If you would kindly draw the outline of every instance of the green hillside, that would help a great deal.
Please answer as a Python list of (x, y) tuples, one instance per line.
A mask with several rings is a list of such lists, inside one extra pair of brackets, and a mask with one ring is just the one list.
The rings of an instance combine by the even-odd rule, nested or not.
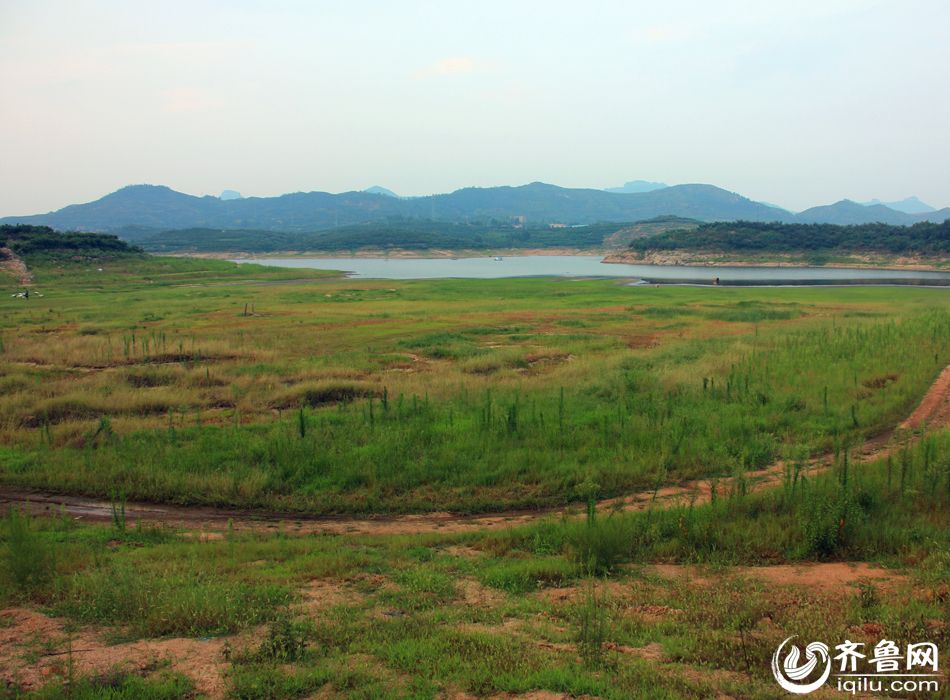
[(142, 254), (141, 250), (121, 240), (116, 236), (107, 234), (76, 232), (60, 232), (45, 226), (17, 225), (0, 225), (0, 247), (6, 247), (29, 262), (41, 260), (90, 260), (109, 259), (125, 256), (138, 256)]
[(739, 221), (726, 223), (706, 223), (690, 229), (682, 228), (668, 231), (655, 236), (632, 241), (629, 247), (637, 252), (687, 250), (694, 251), (750, 254), (763, 253), (853, 253), (858, 252), (939, 257), (950, 257), (950, 220), (939, 224), (924, 222), (908, 227), (883, 224), (872, 224), (845, 226), (829, 224), (790, 224)]

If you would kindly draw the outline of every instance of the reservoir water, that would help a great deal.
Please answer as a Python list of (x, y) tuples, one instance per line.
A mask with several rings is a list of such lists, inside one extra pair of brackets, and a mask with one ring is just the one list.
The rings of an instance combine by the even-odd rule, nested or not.
[(511, 277), (600, 277), (629, 278), (647, 283), (711, 284), (718, 278), (721, 285), (830, 285), (855, 284), (900, 284), (950, 286), (950, 272), (822, 267), (731, 267), (617, 264), (603, 262), (599, 256), (575, 255), (527, 255), (523, 256), (453, 258), (277, 257), (240, 259), (235, 261), (291, 268), (307, 268), (345, 271), (355, 278), (378, 279), (422, 279), (455, 278), (492, 279)]

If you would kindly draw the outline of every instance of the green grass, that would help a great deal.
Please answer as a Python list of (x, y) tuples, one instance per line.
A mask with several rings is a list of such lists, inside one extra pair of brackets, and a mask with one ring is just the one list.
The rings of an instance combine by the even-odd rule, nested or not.
[(579, 575), (581, 569), (573, 563), (560, 556), (536, 555), (528, 558), (503, 558), (482, 570), (479, 575), (480, 579), (485, 585), (510, 593), (524, 593), (537, 590), (545, 587), (561, 585), (573, 580)]
[[(153, 678), (147, 679), (118, 671), (100, 676), (78, 678), (71, 682), (54, 682), (35, 692), (11, 695), (8, 697), (26, 700), (56, 700), (67, 697), (71, 700), (176, 700), (193, 696), (193, 685), (188, 679), (180, 674), (165, 673)], [(4, 691), (0, 689), (0, 697), (4, 697)]]
[(575, 555), (581, 551), (580, 562), (593, 560), (601, 570), (610, 571), (622, 563), (660, 561), (730, 565), (740, 564), (757, 565), (789, 561), (889, 559), (927, 551), (931, 547), (938, 551), (950, 548), (950, 432), (943, 431), (896, 455), (870, 465), (850, 465), (846, 472), (843, 458), (832, 471), (816, 476), (795, 476), (791, 470), (782, 488), (747, 495), (737, 492), (720, 495), (712, 505), (684, 506), (631, 514), (599, 514), (592, 523), (546, 521), (519, 532), (516, 547), (530, 551), (559, 551)]
[(198, 636), (232, 633), (249, 625), (267, 621), (274, 615), (274, 611), (290, 602), (291, 594), (284, 586), (243, 584), (219, 576), (198, 571), (165, 571), (153, 576), (145, 576), (141, 569), (118, 565), (65, 580), (63, 589), (55, 594), (52, 602), (56, 612), (81, 622), (125, 626), (132, 636), (161, 636), (165, 635)]
[(2, 551), (3, 568), (13, 596), (27, 596), (50, 585), (55, 569), (56, 563), (52, 549), (41, 535), (33, 530), (29, 519), (18, 511), (11, 509), (3, 520), (5, 546)]
[(0, 321), (0, 425), (3, 429), (0, 481), (14, 485), (106, 496), (118, 487), (131, 499), (329, 513), (447, 509), (470, 512), (568, 503), (587, 478), (598, 484), (602, 496), (760, 467), (792, 450), (822, 451), (885, 430), (906, 415), (950, 357), (950, 304), (943, 290), (898, 289), (668, 289), (624, 287), (609, 281), (522, 280), (354, 281), (294, 270), (238, 266), (220, 261), (149, 258), (128, 268), (38, 268), (43, 299), (0, 301), (7, 312)]
[[(892, 456), (869, 464), (843, 464), (819, 475), (794, 478), (772, 492), (721, 494), (714, 504), (634, 513), (596, 513), (591, 520), (550, 519), (516, 529), (466, 534), (387, 537), (298, 537), (230, 533), (225, 540), (185, 541), (168, 531), (81, 525), (59, 518), (26, 521), (29, 533), (53, 553), (52, 579), (16, 602), (32, 601), (75, 623), (97, 625), (113, 638), (224, 634), (266, 626), (243, 647), (235, 647), (225, 665), (230, 698), (293, 698), (321, 691), (352, 697), (430, 698), (458, 690), (479, 696), (537, 690), (608, 697), (702, 697), (719, 692), (748, 697), (776, 697), (766, 668), (777, 642), (792, 633), (815, 639), (925, 638), (945, 647), (948, 629), (932, 623), (950, 613), (944, 590), (950, 568), (950, 432), (943, 430)], [(880, 561), (911, 576), (896, 593), (884, 595), (874, 582), (844, 590), (785, 589), (730, 570), (730, 565), (853, 560)], [(115, 676), (104, 691), (102, 681), (87, 681), (89, 697), (130, 697), (131, 687), (143, 697), (182, 697), (188, 693), (180, 680)], [(659, 577), (642, 567), (656, 562), (704, 565), (699, 575), (715, 584)], [(339, 590), (340, 599), (300, 610), (300, 590), (315, 579)], [(665, 660), (647, 662), (616, 649), (641, 647), (659, 643)], [(472, 579), (486, 588), (477, 603), (468, 597)], [(20, 535), (5, 526), (1, 547)], [(661, 611), (655, 619), (630, 612), (645, 608)], [(57, 681), (37, 697), (56, 697)], [(0, 572), (6, 582), (13, 573), (5, 563)], [(835, 537), (814, 537), (829, 526)], [(608, 565), (591, 566), (606, 553)]]

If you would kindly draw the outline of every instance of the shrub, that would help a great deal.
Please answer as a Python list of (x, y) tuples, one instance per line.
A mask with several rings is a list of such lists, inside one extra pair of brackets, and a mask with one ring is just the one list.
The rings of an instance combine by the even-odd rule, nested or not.
[(267, 638), (261, 643), (256, 655), (261, 660), (282, 663), (289, 663), (297, 661), (303, 657), (307, 648), (307, 631), (304, 626), (296, 623), (286, 617), (280, 617), (270, 625)]
[(294, 408), (303, 405), (314, 407), (329, 403), (351, 401), (358, 398), (375, 397), (380, 396), (380, 388), (368, 382), (351, 382), (335, 380), (326, 380), (299, 385), (275, 397), (272, 402), (274, 408)]
[(4, 528), (7, 540), (3, 560), (3, 567), (14, 589), (22, 595), (29, 596), (43, 590), (52, 580), (55, 570), (55, 561), (53, 553), (47, 542), (32, 530), (29, 517), (15, 509), (11, 509), (4, 519)]
[(803, 545), (806, 555), (820, 559), (827, 559), (832, 557), (848, 545), (850, 533), (854, 530), (852, 519), (857, 516), (857, 510), (850, 495), (844, 488), (834, 494), (817, 494), (811, 497), (804, 512), (805, 517), (803, 525)]
[(576, 564), (590, 574), (601, 575), (611, 572), (621, 563), (630, 557), (632, 534), (630, 526), (633, 522), (630, 518), (608, 517), (606, 518), (590, 518), (582, 524), (577, 523), (568, 534), (567, 543), (571, 555)]
[(598, 598), (592, 582), (585, 590), (583, 599), (577, 605), (575, 616), (575, 636), (580, 656), (588, 667), (599, 667), (603, 661), (604, 644), (607, 638), (609, 630), (609, 620), (606, 606), (603, 600)]

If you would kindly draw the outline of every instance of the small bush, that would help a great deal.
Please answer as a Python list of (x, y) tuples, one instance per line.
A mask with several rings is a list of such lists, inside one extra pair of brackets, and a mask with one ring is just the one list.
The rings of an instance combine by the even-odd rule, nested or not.
[(803, 545), (806, 556), (822, 559), (829, 559), (847, 546), (854, 528), (854, 519), (859, 514), (848, 492), (843, 491), (832, 494), (818, 494), (812, 497), (805, 510), (803, 528)]
[(584, 596), (577, 606), (575, 616), (575, 636), (580, 656), (588, 667), (596, 667), (601, 665), (603, 661), (604, 644), (607, 639), (609, 628), (609, 620), (606, 606), (602, 598), (598, 598), (592, 582), (585, 590)]
[(632, 534), (630, 530), (631, 520), (627, 518), (617, 517), (594, 518), (582, 524), (578, 523), (568, 535), (567, 540), (568, 549), (575, 563), (590, 574), (601, 575), (609, 573), (630, 557)]
[(308, 645), (306, 628), (302, 625), (295, 623), (286, 617), (280, 617), (270, 625), (267, 638), (262, 642), (255, 657), (263, 661), (271, 661), (279, 663), (290, 663), (300, 660), (304, 655)]
[(139, 371), (132, 371), (126, 374), (125, 378), (127, 383), (131, 386), (138, 388), (148, 388), (173, 385), (176, 381), (176, 376), (168, 372), (161, 372), (147, 368)]
[(336, 380), (328, 380), (299, 385), (275, 397), (272, 402), (273, 407), (286, 409), (298, 407), (302, 405), (314, 407), (330, 403), (350, 401), (358, 398), (377, 397), (381, 395), (379, 387), (367, 382), (348, 382)]
[(877, 588), (870, 581), (862, 581), (858, 583), (857, 601), (862, 621), (868, 621), (874, 618), (880, 604), (880, 595)]
[(4, 520), (4, 529), (7, 541), (3, 553), (3, 567), (14, 589), (22, 595), (30, 596), (46, 588), (52, 580), (55, 570), (55, 560), (51, 549), (44, 539), (32, 530), (29, 517), (12, 508)]

